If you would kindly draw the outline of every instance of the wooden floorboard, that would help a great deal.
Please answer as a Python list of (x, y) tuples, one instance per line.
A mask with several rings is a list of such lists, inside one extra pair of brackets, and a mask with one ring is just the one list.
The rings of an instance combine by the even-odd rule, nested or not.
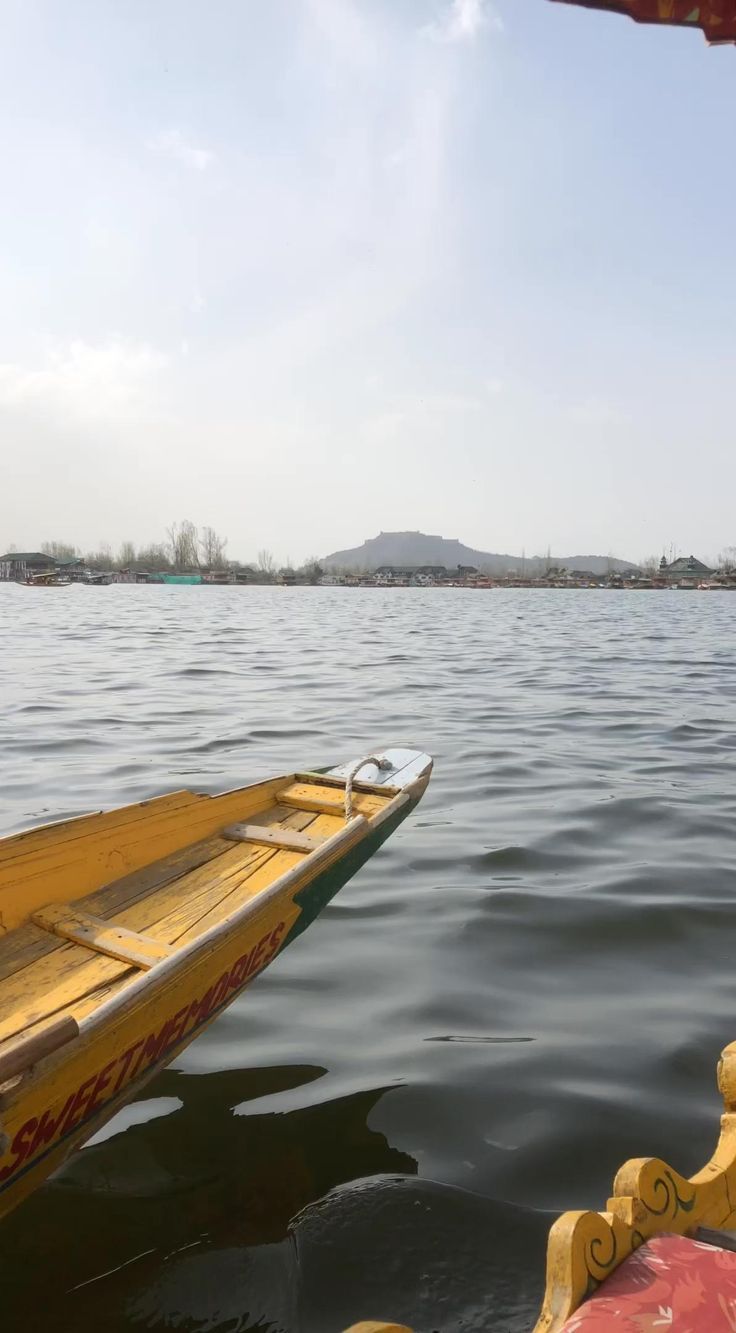
[(51, 938), (41, 928), (30, 924), (19, 927), (0, 938), (0, 988), (3, 981), (47, 954), (54, 952), (60, 945), (59, 941)]
[[(150, 896), (155, 889), (162, 887), (210, 861), (220, 851), (224, 852), (232, 848), (232, 842), (218, 838), (211, 838), (179, 851), (138, 871), (115, 881), (76, 901), (83, 909), (104, 917), (111, 917), (128, 905)], [(2, 982), (39, 959), (53, 953), (63, 946), (63, 941), (30, 924), (22, 926), (0, 938), (0, 1004), (2, 1000)]]
[(80, 900), (85, 909), (106, 917), (124, 909), (174, 880), (208, 863), (221, 852), (228, 850), (230, 843), (216, 835), (174, 853), (139, 870), (114, 881)]
[(53, 954), (31, 965), (5, 983), (0, 989), (0, 1042), (27, 1027), (66, 1008), (71, 1008), (78, 999), (105, 984), (118, 980), (127, 972), (138, 976), (138, 970), (113, 959), (93, 954), (81, 945), (65, 944)]
[(52, 901), (74, 897), (68, 886), (73, 885), (79, 897), (88, 896), (110, 881), (109, 867), (120, 866), (118, 878), (147, 868), (152, 862), (215, 836), (229, 823), (255, 816), (273, 804), (278, 779), (268, 783), (211, 798), (199, 796), (179, 810), (168, 810), (129, 822), (123, 828), (105, 827), (98, 833), (60, 841), (58, 845), (46, 841), (34, 851), (32, 844), (22, 855), (7, 858), (0, 843), (0, 896), (2, 900), (0, 926), (11, 928), (22, 925), (25, 916)]
[[(306, 854), (287, 850), (274, 852), (265, 863), (253, 869), (250, 875), (231, 893), (221, 899), (180, 931), (179, 926), (184, 927), (187, 913), (183, 913), (178, 922), (171, 918), (176, 934), (172, 932), (171, 941), (180, 944), (189, 943), (205, 930), (225, 919), (234, 910), (249, 898), (254, 898), (271, 884), (276, 878), (304, 861)], [(310, 833), (326, 839), (342, 827), (343, 821), (331, 815), (312, 815), (309, 825)]]
[[(154, 890), (164, 887), (191, 871), (209, 863), (218, 853), (232, 850), (233, 842), (215, 836), (189, 846), (128, 875), (115, 880), (78, 900), (79, 906), (94, 914), (112, 918), (137, 902), (150, 896)], [(62, 948), (62, 942), (36, 926), (29, 924), (0, 936), (0, 983), (37, 960)], [(302, 824), (293, 822), (294, 811), (285, 805), (251, 816), (251, 822), (267, 824), (273, 820), (287, 819), (289, 827), (302, 828)]]
[[(61, 995), (65, 994), (69, 1006), (98, 987), (120, 980), (130, 969), (129, 964), (96, 954), (81, 945), (59, 941), (60, 947), (13, 974), (0, 985), (0, 1041), (27, 1024), (57, 1011)], [(171, 931), (166, 922), (167, 916), (183, 902), (197, 905), (195, 909), (200, 915), (203, 908), (224, 896), (273, 854), (264, 848), (258, 855), (240, 845), (234, 857), (231, 843), (228, 853), (165, 886), (166, 892), (155, 891), (112, 919), (116, 925), (146, 933), (167, 942)], [(195, 888), (190, 890), (188, 882), (195, 880)]]
[[(256, 873), (266, 874), (268, 884), (281, 873), (278, 849), (272, 847), (230, 843), (230, 848), (239, 847), (241, 863), (228, 880), (220, 882), (216, 892), (206, 890), (194, 896), (189, 885), (187, 892), (168, 893), (167, 912), (161, 915), (149, 932), (171, 943), (182, 943), (194, 938), (209, 926), (232, 910), (233, 902), (239, 898), (244, 900), (252, 895), (250, 881)], [(285, 810), (278, 827), (300, 830), (313, 826), (315, 815), (303, 812)], [(291, 853), (291, 863), (297, 863), (304, 855)]]

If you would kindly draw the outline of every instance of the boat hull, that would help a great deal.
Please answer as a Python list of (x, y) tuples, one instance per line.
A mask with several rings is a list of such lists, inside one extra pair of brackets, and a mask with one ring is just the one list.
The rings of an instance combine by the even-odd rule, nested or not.
[(8, 1213), (60, 1166), (68, 1155), (93, 1135), (207, 1027), (309, 925), (344, 884), (369, 859), (418, 802), (428, 782), (427, 777), (410, 785), (406, 800), (310, 880), (264, 896), (263, 905), (233, 930), (224, 930), (205, 948), (193, 951), (177, 970), (155, 977), (108, 1021), (101, 1021), (60, 1052), (45, 1061), (22, 1082), (22, 1096), (0, 1090), (3, 1139), (0, 1160), (0, 1216)]

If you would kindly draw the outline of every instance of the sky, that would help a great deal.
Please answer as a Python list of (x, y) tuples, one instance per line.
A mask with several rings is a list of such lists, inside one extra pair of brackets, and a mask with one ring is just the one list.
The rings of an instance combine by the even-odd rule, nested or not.
[(489, 551), (611, 554), (634, 560), (671, 551), (711, 558), (736, 540), (736, 269), (733, 238), (736, 190), (731, 141), (736, 109), (736, 48), (709, 48), (698, 32), (637, 26), (628, 19), (541, 0), (111, 0), (0, 0), (0, 546), (32, 550), (53, 539), (88, 548), (160, 541), (171, 523), (187, 518), (227, 536), (229, 557), (248, 560), (264, 547), (295, 562), (361, 543), (381, 530), (420, 529)]

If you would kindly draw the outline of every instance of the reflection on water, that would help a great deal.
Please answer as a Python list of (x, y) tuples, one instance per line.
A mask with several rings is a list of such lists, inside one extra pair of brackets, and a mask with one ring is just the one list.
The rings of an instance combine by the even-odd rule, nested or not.
[(41, 1291), (55, 1296), (44, 1317), (44, 1329), (206, 1329), (223, 1333), (293, 1328), (315, 1333), (336, 1333), (372, 1310), (412, 1319), (418, 1329), (438, 1325), (449, 1332), (485, 1327), (491, 1313), (495, 1328), (522, 1329), (531, 1319), (540, 1295), (544, 1245), (549, 1216), (415, 1178), (416, 1163), (366, 1124), (385, 1090), (373, 1090), (283, 1114), (242, 1113), (243, 1104), (320, 1079), (325, 1070), (293, 1067), (188, 1075), (168, 1070), (157, 1080), (155, 1109), (176, 1108), (104, 1139), (77, 1156), (2, 1228), (5, 1312), (22, 1327), (37, 1308)]
[(189, 1333), (333, 1333), (362, 1316), (401, 1318), (422, 1333), (520, 1333), (531, 1325), (551, 1209), (602, 1205), (617, 1167), (629, 1156), (662, 1155), (686, 1173), (702, 1165), (713, 1146), (719, 1109), (713, 1074), (719, 1048), (736, 1035), (736, 984), (733, 973), (736, 783), (736, 598), (716, 595), (512, 591), (144, 588), (69, 589), (47, 597), (0, 585), (2, 831), (183, 786), (215, 791), (295, 766), (324, 765), (390, 742), (416, 743), (436, 755), (436, 770), (424, 803), (299, 941), (93, 1144), (0, 1226), (6, 1324), (50, 1333), (185, 1330)]
[[(119, 1299), (127, 1311), (133, 1282), (135, 1308), (147, 1306), (146, 1328), (155, 1314), (161, 1261), (176, 1255), (197, 1249), (197, 1263), (206, 1270), (202, 1254), (218, 1256), (268, 1246), (267, 1271), (272, 1271), (276, 1249), (290, 1265), (293, 1251), (286, 1241), (290, 1219), (341, 1182), (387, 1172), (410, 1174), (417, 1169), (411, 1156), (391, 1148), (382, 1134), (369, 1128), (366, 1120), (384, 1091), (376, 1089), (282, 1114), (258, 1114), (259, 1099), (321, 1079), (325, 1069), (293, 1066), (192, 1075), (166, 1069), (156, 1080), (157, 1102), (164, 1098), (176, 1109), (105, 1138), (71, 1159), (50, 1183), (1, 1226), (2, 1250), (8, 1269), (3, 1293), (23, 1309), (31, 1286), (35, 1286), (39, 1250), (45, 1255), (43, 1280), (51, 1290), (70, 1292), (58, 1316), (52, 1311), (47, 1328), (99, 1327)], [(262, 1262), (260, 1256), (249, 1256), (249, 1270)], [(163, 1287), (173, 1299), (169, 1278)], [(79, 1324), (84, 1309), (88, 1324)]]

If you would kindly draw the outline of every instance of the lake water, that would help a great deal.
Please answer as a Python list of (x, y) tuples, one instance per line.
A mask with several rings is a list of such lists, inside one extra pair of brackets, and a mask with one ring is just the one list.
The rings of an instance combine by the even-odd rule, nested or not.
[(393, 1317), (424, 1333), (520, 1333), (530, 1327), (541, 1292), (545, 1236), (555, 1210), (604, 1205), (615, 1169), (628, 1157), (656, 1154), (688, 1174), (703, 1164), (715, 1145), (719, 1107), (714, 1075), (719, 1050), (736, 1035), (736, 631), (736, 599), (723, 594), (534, 590), (515, 591), (84, 587), (47, 591), (0, 585), (2, 832), (187, 786), (212, 792), (295, 767), (330, 764), (393, 742), (410, 742), (435, 754), (435, 775), (419, 809), (293, 947), (84, 1151), (0, 1227), (5, 1328), (60, 1332), (335, 1333), (357, 1318)]

